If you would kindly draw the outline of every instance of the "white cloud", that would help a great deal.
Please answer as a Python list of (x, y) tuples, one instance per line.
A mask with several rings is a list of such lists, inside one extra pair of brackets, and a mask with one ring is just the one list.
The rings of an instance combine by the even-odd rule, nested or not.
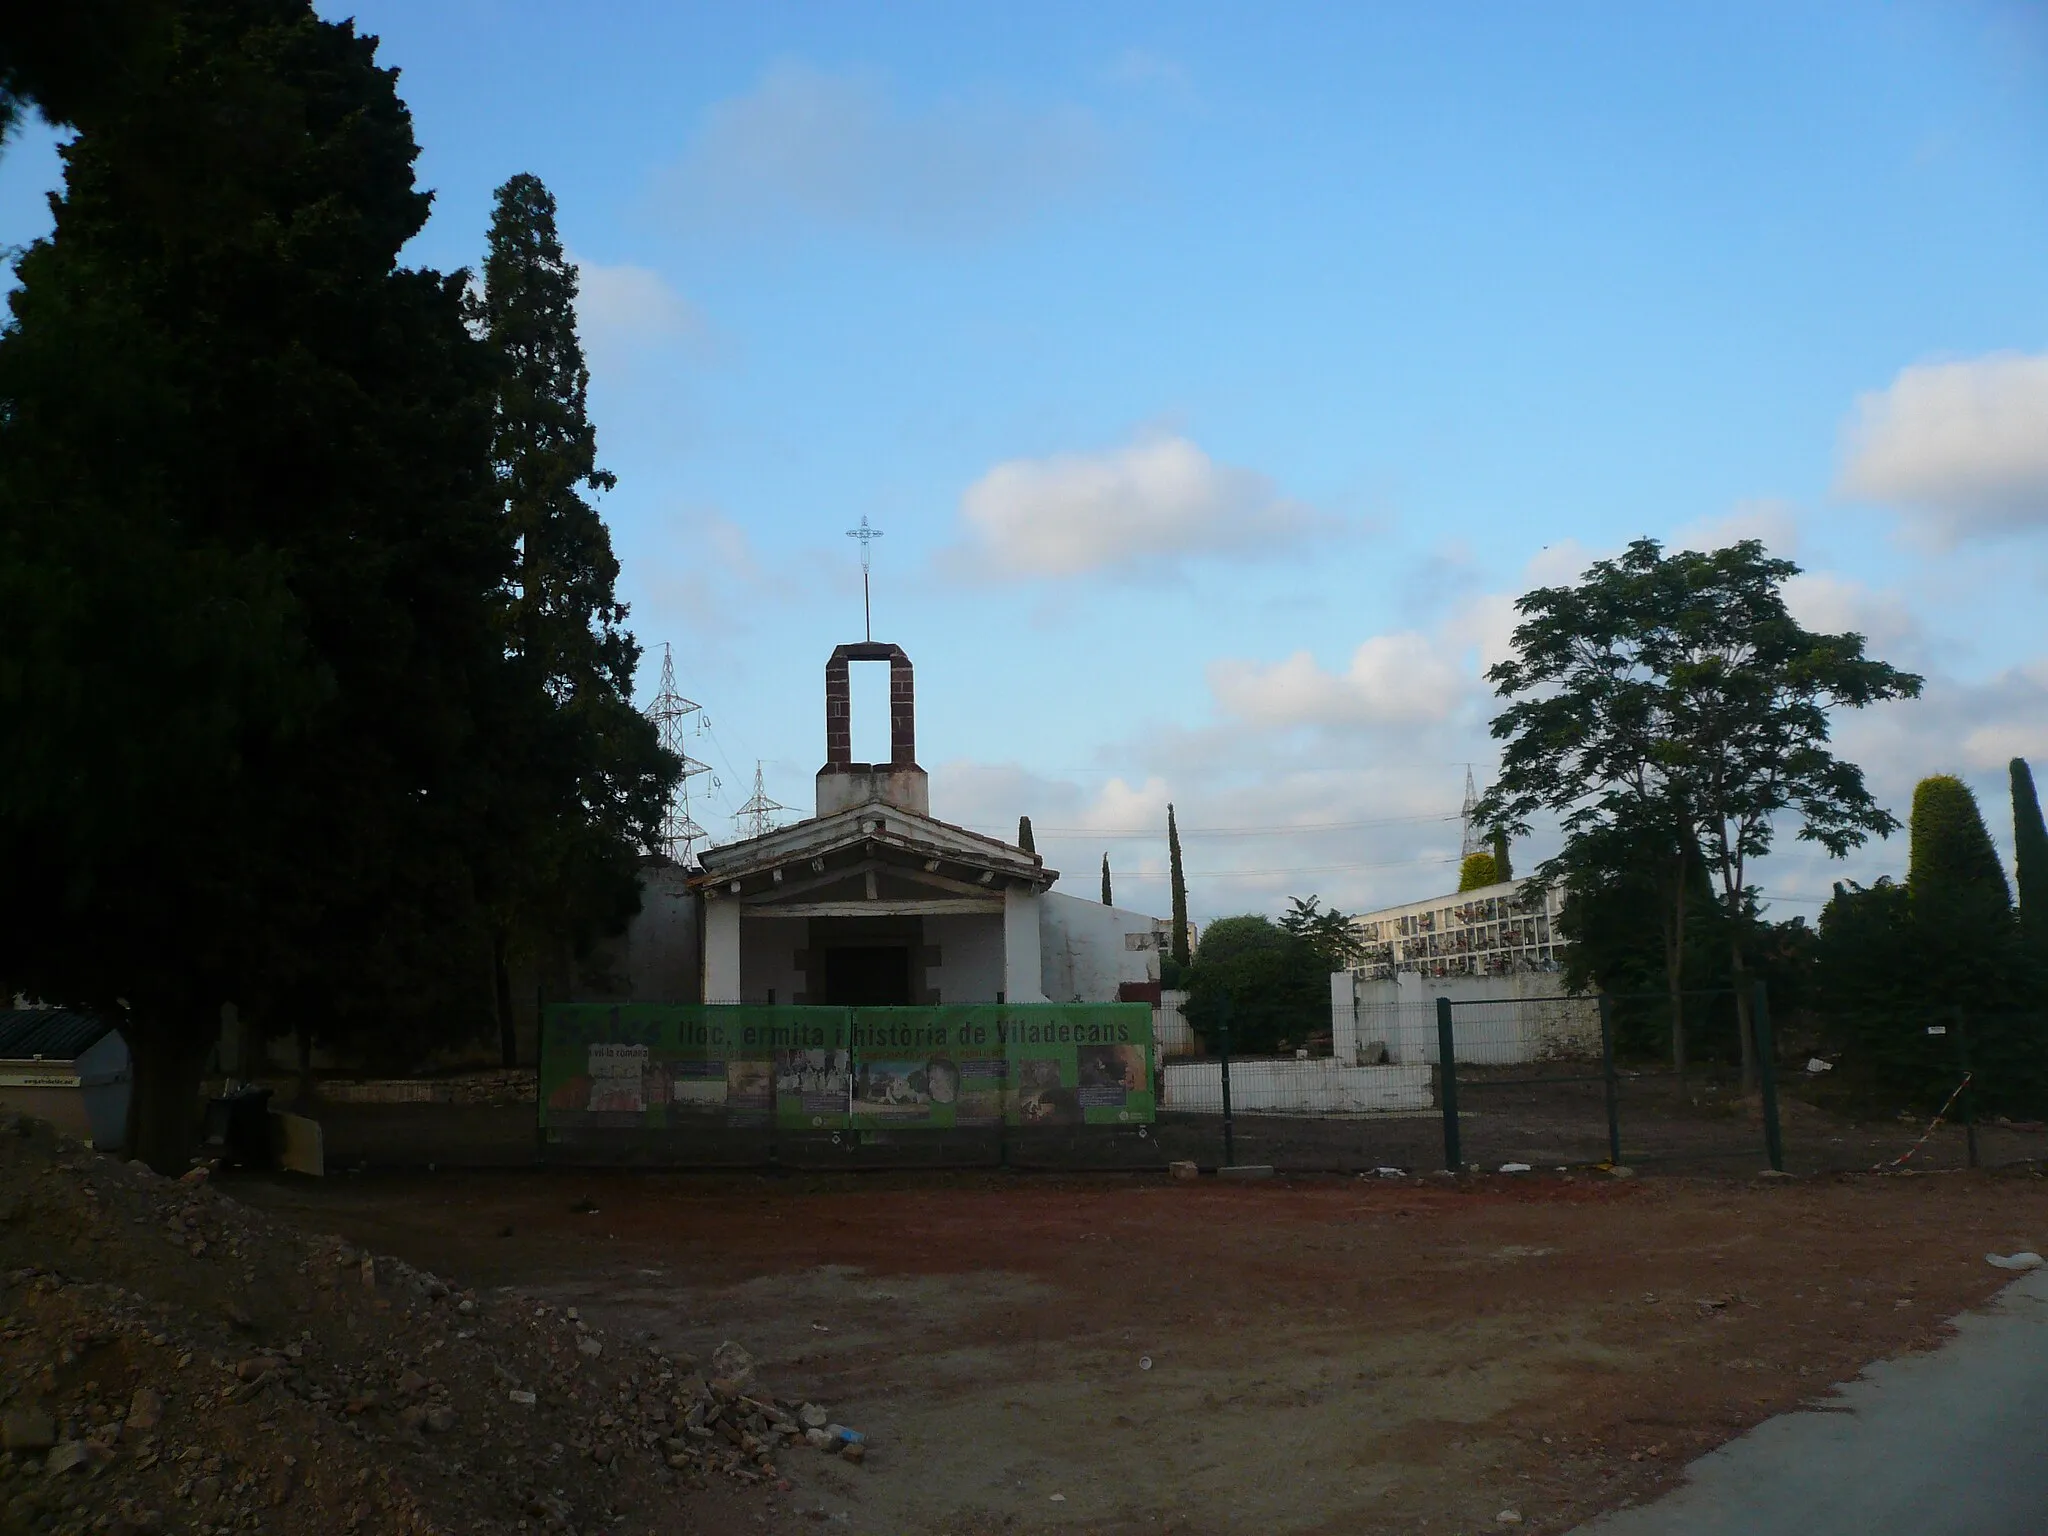
[(1235, 728), (1226, 732), (1154, 733), (1108, 749), (1124, 770), (1107, 778), (1041, 775), (1016, 766), (956, 760), (933, 769), (933, 808), (944, 818), (1009, 838), (1020, 813), (1031, 815), (1038, 851), (1063, 875), (1056, 889), (1092, 898), (1099, 858), (1108, 852), (1119, 905), (1164, 917), (1170, 909), (1164, 805), (1173, 800), (1182, 832), (1192, 912), (1200, 923), (1243, 911), (1282, 912), (1289, 896), (1317, 893), (1329, 904), (1353, 911), (1450, 889), (1455, 883), (1459, 830), (1455, 815), (1464, 769), (1430, 749), (1427, 761), (1302, 763), (1298, 743), (1281, 750), (1277, 737)]
[(1790, 613), (1802, 626), (1825, 633), (1857, 632), (1866, 636), (1872, 653), (1882, 656), (1886, 647), (1917, 644), (1921, 637), (1921, 627), (1902, 594), (1893, 590), (1874, 590), (1853, 579), (1828, 572), (1804, 572), (1786, 581), (1783, 593)]
[(637, 265), (578, 262), (577, 326), (592, 359), (615, 362), (628, 354), (678, 342), (697, 345), (704, 341), (709, 331), (701, 311), (673, 289), (659, 272)]
[(1219, 463), (1182, 436), (1156, 436), (1114, 450), (1005, 461), (993, 467), (963, 493), (960, 512), (967, 539), (947, 557), (962, 572), (1009, 578), (1062, 577), (1095, 571), (1169, 568), (1187, 555), (1218, 552), (1273, 553), (1328, 527), (1328, 519), (1281, 495), (1265, 475)]
[(1036, 109), (996, 96), (949, 99), (918, 112), (899, 108), (880, 81), (865, 74), (834, 74), (792, 61), (773, 65), (753, 91), (713, 104), (672, 180), (672, 189), (694, 217), (714, 216), (749, 225), (788, 219), (913, 234), (978, 234), (1013, 223), (1088, 189), (1103, 177), (1113, 157), (1106, 135), (1090, 111), (1070, 104)]
[(1446, 720), (1465, 699), (1471, 681), (1439, 646), (1421, 633), (1413, 631), (1370, 637), (1357, 648), (1343, 673), (1326, 672), (1306, 650), (1270, 666), (1232, 658), (1215, 661), (1209, 668), (1210, 687), (1220, 709), (1229, 716), (1261, 726), (1375, 726)]
[(1855, 418), (1845, 432), (1845, 456), (1837, 488), (1844, 495), (1902, 508), (1939, 543), (2048, 525), (2048, 356), (2005, 353), (1957, 363), (1918, 365), (1904, 369), (1887, 389), (1859, 396)]

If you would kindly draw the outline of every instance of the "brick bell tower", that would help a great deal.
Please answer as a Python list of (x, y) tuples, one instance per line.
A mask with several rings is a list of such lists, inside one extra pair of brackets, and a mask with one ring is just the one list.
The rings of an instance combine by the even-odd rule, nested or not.
[[(921, 815), (929, 815), (928, 775), (916, 762), (914, 680), (912, 664), (904, 651), (895, 644), (870, 641), (840, 645), (832, 652), (825, 669), (826, 762), (816, 776), (816, 814), (820, 817), (876, 801)], [(879, 765), (852, 761), (850, 663), (857, 661), (887, 661), (890, 669), (890, 761)]]

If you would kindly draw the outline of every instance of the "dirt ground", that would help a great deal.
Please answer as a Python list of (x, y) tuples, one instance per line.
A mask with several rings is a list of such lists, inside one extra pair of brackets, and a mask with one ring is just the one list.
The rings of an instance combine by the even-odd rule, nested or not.
[(736, 1530), (793, 1490), (774, 1463), (820, 1450), (806, 1442), (798, 1415), (824, 1407), (775, 1399), (739, 1346), (723, 1345), (703, 1362), (618, 1337), (567, 1308), (461, 1286), (398, 1259), (264, 1215), (223, 1192), (203, 1165), (177, 1181), (97, 1153), (35, 1121), (0, 1113), (0, 1533), (227, 1536), (280, 1530), (377, 1536), (499, 1536), (514, 1532), (675, 1536)]
[(1750, 1182), (1565, 1175), (1175, 1182), (1162, 1176), (710, 1175), (552, 1170), (237, 1180), (235, 1197), (511, 1301), (569, 1307), (634, 1343), (703, 1357), (724, 1337), (744, 1337), (777, 1394), (822, 1400), (872, 1440), (864, 1466), (794, 1451), (781, 1459), (791, 1490), (737, 1504), (701, 1528), (882, 1533), (1556, 1531), (1669, 1486), (1686, 1461), (1770, 1415), (1818, 1400), (1873, 1359), (1939, 1343), (1945, 1319), (1982, 1302), (2007, 1278), (1984, 1254), (2048, 1246), (2048, 1180), (2026, 1173)]

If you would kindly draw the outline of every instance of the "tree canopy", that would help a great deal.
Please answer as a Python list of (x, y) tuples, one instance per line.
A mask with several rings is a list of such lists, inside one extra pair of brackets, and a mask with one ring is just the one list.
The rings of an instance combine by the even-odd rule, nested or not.
[(1169, 849), (1171, 917), (1170, 956), (1178, 972), (1185, 972), (1191, 964), (1188, 930), (1189, 924), (1188, 895), (1183, 867), (1181, 847), (1173, 805), (1169, 803), (1167, 824)]
[(1317, 897), (1291, 899), (1290, 910), (1277, 924), (1261, 914), (1217, 919), (1205, 929), (1187, 978), (1189, 998), (1184, 1011), (1192, 1027), (1209, 1038), (1227, 1023), (1232, 1052), (1260, 1053), (1303, 1044), (1329, 1027), (1329, 975), (1353, 959), (1358, 947), (1343, 913), (1323, 909)]
[(88, 120), (138, 83), (168, 37), (172, 8), (165, 0), (68, 0), (62, 4), (22, 4), (0, 11), (0, 148), (22, 115), (33, 106), (50, 123), (76, 125)]
[[(521, 355), (534, 400), (510, 409), (503, 346), (470, 330), (465, 276), (398, 266), (430, 203), (414, 183), (412, 122), (370, 40), (292, 0), (185, 0), (114, 92), (85, 97), (50, 235), (23, 254), (0, 346), (0, 851), (0, 977), (36, 996), (116, 1014), (136, 1056), (139, 1151), (161, 1168), (184, 1166), (199, 1074), (227, 1002), (266, 1027), (311, 1019), (322, 1034), (416, 1053), (439, 1038), (472, 1036), (487, 1019), (485, 908), (510, 898), (509, 870), (598, 869), (614, 894), (665, 780), (626, 699), (635, 648), (621, 629), (602, 524), (576, 520), (561, 487), (594, 478), (575, 421), (548, 411), (565, 398), (581, 410), (581, 361), (537, 342)], [(557, 284), (528, 308), (559, 314), (574, 290)], [(507, 445), (544, 440), (552, 469)]]
[(2012, 903), (2010, 889), (1973, 791), (1954, 775), (1936, 775), (1921, 779), (1914, 792), (1910, 822), (1911, 835), (1908, 886), (1916, 900), (1945, 906), (2009, 912)]
[(502, 831), (494, 846), (508, 854), (487, 871), (487, 892), (493, 912), (497, 1008), (507, 1065), (513, 1048), (508, 952), (566, 943), (577, 947), (618, 926), (638, 905), (637, 861), (657, 846), (661, 813), (680, 768), (630, 697), (641, 648), (624, 626), (628, 609), (616, 598), (617, 563), (606, 526), (585, 493), (612, 489), (614, 477), (596, 465), (596, 434), (587, 412), (589, 376), (576, 326), (577, 271), (565, 256), (556, 227), (556, 201), (536, 176), (518, 174), (498, 188), (475, 323), (487, 345), (495, 370), (491, 458), (506, 529), (517, 551), (506, 603), (507, 651), (529, 718), (495, 744), (506, 763), (495, 805)]
[[(1561, 815), (1568, 841), (1622, 820), (1681, 829), (1697, 844), (1727, 918), (1733, 982), (1742, 1009), (1745, 1082), (1751, 1078), (1744, 940), (1751, 903), (1748, 866), (1771, 850), (1781, 815), (1796, 816), (1799, 836), (1837, 857), (1898, 822), (1871, 798), (1859, 768), (1828, 751), (1830, 712), (1918, 694), (1921, 679), (1866, 656), (1862, 635), (1808, 632), (1789, 615), (1782, 587), (1799, 569), (1750, 539), (1713, 552), (1665, 554), (1656, 540), (1639, 539), (1618, 558), (1594, 563), (1576, 585), (1537, 589), (1519, 600), (1513, 655), (1487, 674), (1507, 704), (1491, 724), (1505, 745), (1500, 775), (1479, 810), (1500, 831), (1523, 832), (1538, 809)], [(1663, 887), (1674, 905), (1685, 883), (1679, 878)], [(1681, 843), (1673, 840), (1672, 866), (1679, 868)]]
[(2024, 759), (2015, 757), (2009, 764), (2020, 919), (2030, 947), (2038, 959), (2048, 963), (2048, 833), (2030, 767)]
[(1458, 890), (1460, 894), (1499, 883), (1498, 869), (1494, 853), (1481, 851), (1466, 856), (1461, 863)]

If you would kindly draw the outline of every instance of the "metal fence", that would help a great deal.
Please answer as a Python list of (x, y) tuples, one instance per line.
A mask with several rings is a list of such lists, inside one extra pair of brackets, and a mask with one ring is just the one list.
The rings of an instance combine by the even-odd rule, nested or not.
[(2048, 1013), (1940, 1006), (1811, 1014), (1800, 1021), (1799, 1036), (1781, 1071), (1788, 1160), (1794, 1170), (2005, 1168), (2048, 1163)]
[(1347, 1059), (1308, 1053), (1237, 1055), (1226, 1016), (1202, 1036), (1176, 1036), (1170, 1055), (1157, 1049), (1144, 1005), (879, 1010), (550, 1008), (540, 1087), (541, 1154), (546, 1160), (694, 1167), (1148, 1169), (1175, 1162), (1334, 1173), (1605, 1166), (1746, 1177), (1768, 1167), (1800, 1174), (2048, 1163), (2048, 1018), (2041, 1015), (1800, 1015), (1780, 1042), (1767, 994), (1758, 986), (1749, 1000), (1753, 1044), (1746, 1084), (1736, 995), (1726, 990), (1640, 995), (1438, 998), (1420, 1006), (1359, 1007)]
[[(1720, 1060), (1697, 1063), (1681, 1074), (1657, 1062), (1643, 999), (1585, 995), (1509, 996), (1481, 999), (1442, 997), (1420, 1004), (1357, 1007), (1353, 1031), (1355, 1060), (1232, 1058), (1227, 1019), (1213, 1032), (1207, 1060), (1165, 1064), (1157, 1139), (1163, 1149), (1202, 1163), (1262, 1163), (1285, 1169), (1343, 1172), (1521, 1167), (1547, 1169), (1640, 1164), (1680, 1170), (1749, 1172), (1782, 1164), (1770, 1073), (1757, 1095), (1743, 1096)], [(1690, 993), (1691, 1011), (1703, 1021), (1720, 1005), (1732, 1015), (1731, 995)], [(1758, 1001), (1758, 1024), (1768, 1033), (1768, 1010)]]

